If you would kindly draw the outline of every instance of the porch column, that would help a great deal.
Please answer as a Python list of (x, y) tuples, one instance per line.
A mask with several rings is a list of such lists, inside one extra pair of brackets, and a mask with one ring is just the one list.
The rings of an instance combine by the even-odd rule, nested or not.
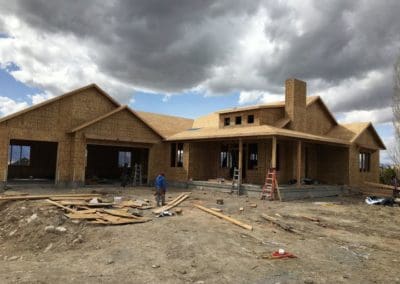
[(299, 141), (297, 143), (297, 160), (296, 175), (297, 185), (298, 187), (301, 186), (301, 168), (302, 160), (301, 162), (302, 152), (301, 154), (302, 147), (302, 143), (303, 142)]
[(242, 183), (242, 179), (243, 157), (243, 143), (242, 139), (239, 139), (239, 160), (238, 164), (239, 176), (238, 182), (239, 184), (239, 188)]
[(272, 139), (272, 146), (271, 163), (271, 168), (276, 169), (277, 157), (277, 152), (276, 154), (277, 148), (277, 140), (276, 136), (273, 136)]

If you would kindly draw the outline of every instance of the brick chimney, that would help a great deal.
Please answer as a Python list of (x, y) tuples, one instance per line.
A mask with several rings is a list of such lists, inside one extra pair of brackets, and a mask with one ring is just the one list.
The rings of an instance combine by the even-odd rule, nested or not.
[(290, 129), (298, 131), (305, 131), (306, 123), (306, 82), (294, 78), (290, 78), (285, 81), (285, 110), (287, 117), (291, 118)]

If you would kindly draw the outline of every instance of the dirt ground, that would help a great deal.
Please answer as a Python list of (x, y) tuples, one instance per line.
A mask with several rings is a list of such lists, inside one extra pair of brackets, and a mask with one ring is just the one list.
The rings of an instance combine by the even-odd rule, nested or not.
[[(183, 211), (182, 215), (159, 218), (155, 218), (150, 210), (143, 211), (145, 216), (153, 218), (151, 222), (118, 226), (102, 226), (73, 221), (64, 217), (62, 210), (40, 201), (14, 201), (0, 204), (0, 283), (400, 283), (400, 207), (369, 206), (363, 203), (363, 197), (342, 197), (319, 200), (310, 200), (287, 202), (262, 201), (257, 198), (231, 195), (227, 193), (196, 190), (192, 192), (191, 197), (179, 206)], [(108, 197), (117, 196), (139, 199), (153, 199), (151, 188), (133, 188), (123, 191), (119, 188), (102, 188), (95, 191), (106, 193)], [(192, 203), (223, 209), (223, 213), (253, 226), (253, 232), (243, 229), (193, 207)], [(281, 248), (294, 254), (299, 258), (275, 260), (260, 258)], [(292, 226), (296, 233), (289, 232), (273, 225), (261, 217), (262, 213), (273, 216), (283, 223)], [(66, 232), (45, 231), (45, 227), (50, 225), (66, 227)], [(28, 189), (24, 192), (37, 193), (49, 193), (49, 189)], [(169, 189), (168, 197), (175, 197), (183, 190)], [(217, 198), (224, 199), (224, 205), (216, 205)], [(318, 218), (320, 222), (311, 221), (303, 216)], [(88, 192), (94, 189), (86, 189), (73, 192)], [(257, 208), (250, 207), (251, 203), (257, 203)]]

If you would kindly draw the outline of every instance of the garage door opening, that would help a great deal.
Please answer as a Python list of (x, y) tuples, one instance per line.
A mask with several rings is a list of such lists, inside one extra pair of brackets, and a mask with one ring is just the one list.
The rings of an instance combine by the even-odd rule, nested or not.
[(135, 170), (135, 165), (139, 166), (141, 171), (141, 180), (142, 184), (147, 184), (147, 178), (148, 158), (149, 152), (147, 148), (125, 147), (87, 144), (87, 159), (85, 175), (85, 184), (111, 184), (120, 183), (124, 165), (128, 166), (128, 172), (132, 182)]
[(55, 142), (29, 141), (21, 140), (11, 140), (9, 145), (8, 168), (8, 182), (35, 182), (54, 183), (56, 170), (57, 154), (57, 143)]

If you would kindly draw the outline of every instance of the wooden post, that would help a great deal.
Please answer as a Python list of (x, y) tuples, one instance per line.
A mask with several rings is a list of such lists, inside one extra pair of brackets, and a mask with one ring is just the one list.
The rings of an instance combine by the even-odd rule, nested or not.
[(271, 163), (271, 168), (276, 169), (276, 164), (277, 160), (276, 162), (277, 155), (276, 150), (277, 152), (277, 140), (276, 136), (273, 136), (272, 139), (272, 146)]
[(242, 176), (243, 160), (243, 143), (242, 139), (239, 139), (239, 163), (238, 161), (239, 179), (238, 178), (239, 190), (242, 183)]
[(301, 159), (302, 153), (301, 154), (302, 147), (302, 143), (303, 142), (299, 141), (297, 143), (297, 163), (296, 172), (297, 186), (300, 187), (301, 185), (301, 163), (302, 163)]

